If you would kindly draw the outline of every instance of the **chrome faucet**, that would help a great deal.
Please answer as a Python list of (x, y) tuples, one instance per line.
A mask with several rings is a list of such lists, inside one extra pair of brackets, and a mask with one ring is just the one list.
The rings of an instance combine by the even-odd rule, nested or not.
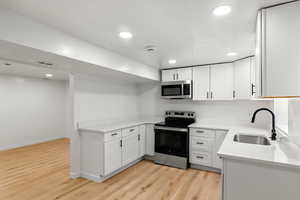
[(261, 109), (257, 109), (253, 114), (251, 122), (254, 123), (255, 121), (256, 114), (260, 111), (268, 111), (272, 116), (272, 133), (271, 140), (276, 140), (276, 136), (275, 121), (275, 116), (274, 114), (270, 109), (266, 108), (259, 108)]

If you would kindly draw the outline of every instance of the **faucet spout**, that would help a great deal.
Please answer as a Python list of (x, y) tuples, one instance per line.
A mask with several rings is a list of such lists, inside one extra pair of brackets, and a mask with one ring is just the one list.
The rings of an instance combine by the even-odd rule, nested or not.
[(272, 116), (272, 133), (271, 140), (276, 140), (276, 136), (275, 121), (275, 116), (274, 114), (270, 109), (266, 108), (259, 108), (261, 109), (257, 109), (253, 114), (251, 122), (253, 123), (255, 122), (256, 114), (261, 111), (265, 111), (269, 112)]

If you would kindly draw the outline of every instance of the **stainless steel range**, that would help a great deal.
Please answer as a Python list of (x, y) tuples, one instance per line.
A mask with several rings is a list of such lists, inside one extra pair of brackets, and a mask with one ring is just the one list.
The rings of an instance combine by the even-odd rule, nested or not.
[(166, 111), (165, 116), (165, 121), (160, 123), (155, 124), (154, 128), (155, 132), (155, 160), (154, 158), (155, 163), (186, 169), (188, 167), (189, 147), (189, 131), (188, 126), (195, 122), (195, 112), (179, 111)]

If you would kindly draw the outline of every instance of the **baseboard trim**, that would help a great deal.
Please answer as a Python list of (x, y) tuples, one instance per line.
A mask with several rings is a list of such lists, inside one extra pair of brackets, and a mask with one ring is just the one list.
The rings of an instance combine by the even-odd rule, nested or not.
[(52, 137), (48, 138), (40, 139), (35, 140), (21, 143), (17, 144), (16, 144), (5, 146), (0, 147), (0, 151), (9, 150), (22, 147), (28, 146), (41, 143), (46, 142), (53, 140), (67, 138), (63, 136), (55, 136), (57, 137)]
[(92, 174), (84, 172), (81, 172), (79, 177), (85, 178), (92, 181), (97, 182), (99, 183), (104, 181), (119, 173), (132, 166), (136, 164), (142, 160), (144, 158), (140, 158), (124, 166), (117, 170), (106, 176), (100, 176), (99, 174), (99, 176)]
[(210, 171), (218, 173), (221, 173), (222, 170), (221, 169), (205, 166), (195, 164), (191, 164), (190, 167), (191, 168), (201, 170)]

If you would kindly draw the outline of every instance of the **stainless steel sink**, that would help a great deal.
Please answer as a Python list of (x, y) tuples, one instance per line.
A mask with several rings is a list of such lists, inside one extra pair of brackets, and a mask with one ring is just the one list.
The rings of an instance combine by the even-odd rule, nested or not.
[(241, 134), (237, 134), (235, 135), (233, 140), (236, 142), (243, 143), (253, 144), (264, 145), (271, 145), (269, 140), (265, 137), (263, 136), (251, 135)]

